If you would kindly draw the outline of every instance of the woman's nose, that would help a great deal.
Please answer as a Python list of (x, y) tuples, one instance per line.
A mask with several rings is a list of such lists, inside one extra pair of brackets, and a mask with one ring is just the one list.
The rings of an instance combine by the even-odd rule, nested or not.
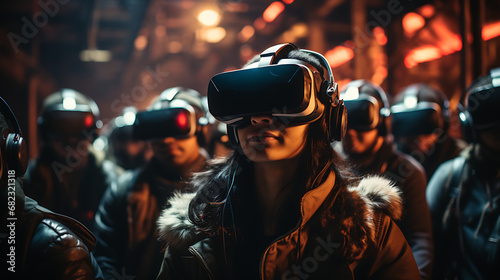
[(253, 116), (252, 115), (251, 120), (252, 125), (257, 125), (261, 124), (265, 125), (269, 125), (273, 123), (272, 117), (270, 116)]

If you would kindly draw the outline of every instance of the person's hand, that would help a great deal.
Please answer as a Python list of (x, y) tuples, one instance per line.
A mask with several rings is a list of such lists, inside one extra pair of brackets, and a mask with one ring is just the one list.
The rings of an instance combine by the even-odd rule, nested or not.
[(155, 223), (158, 216), (157, 200), (150, 192), (149, 188), (145, 183), (137, 189), (130, 193), (128, 197), (127, 215), (129, 238), (128, 244), (129, 248), (133, 248), (146, 239), (154, 230)]

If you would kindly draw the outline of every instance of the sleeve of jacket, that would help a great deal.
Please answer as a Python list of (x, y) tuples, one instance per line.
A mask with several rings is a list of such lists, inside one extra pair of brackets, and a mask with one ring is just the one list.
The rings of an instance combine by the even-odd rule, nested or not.
[(396, 224), (386, 215), (379, 215), (374, 221), (376, 224), (376, 237), (377, 247), (375, 259), (370, 272), (370, 279), (379, 279), (383, 280), (398, 279), (420, 279), (420, 274), (411, 250), (402, 233)]
[(38, 226), (30, 244), (26, 261), (26, 266), (31, 275), (30, 279), (38, 279), (41, 277), (44, 279), (62, 279), (66, 280), (83, 279), (103, 279), (98, 264), (92, 260), (92, 255), (84, 244), (72, 231), (62, 224), (52, 219), (44, 219)]
[(125, 173), (115, 182), (111, 183), (102, 198), (97, 212), (95, 216), (94, 232), (97, 242), (94, 254), (101, 268), (106, 279), (111, 279), (117, 275), (121, 275), (123, 269), (125, 265), (128, 235), (126, 203), (126, 190), (132, 177), (132, 173)]

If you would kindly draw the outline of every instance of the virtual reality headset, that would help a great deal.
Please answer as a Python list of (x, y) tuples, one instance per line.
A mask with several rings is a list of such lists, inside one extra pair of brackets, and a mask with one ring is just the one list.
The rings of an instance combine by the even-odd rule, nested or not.
[(378, 126), (380, 117), (380, 109), (377, 101), (374, 97), (367, 95), (361, 95), (358, 99), (352, 100), (344, 100), (344, 104), (347, 110), (348, 114), (348, 129), (353, 129), (357, 131), (368, 131), (374, 129)]
[(430, 134), (435, 132), (436, 129), (444, 129), (444, 122), (440, 106), (433, 102), (419, 102), (415, 107), (409, 108), (406, 105), (402, 104), (395, 105), (391, 107), (392, 119), (392, 131), (395, 137), (405, 137)]
[(58, 135), (62, 136), (83, 138), (87, 137), (90, 133), (94, 133), (96, 128), (95, 125), (96, 122), (95, 117), (92, 112), (84, 111), (60, 111), (56, 110), (45, 113), (43, 117), (38, 120), (43, 123), (43, 129), (48, 132)]
[(316, 72), (312, 72), (306, 65), (296, 64), (274, 64), (271, 65), (232, 71), (215, 75), (210, 81), (207, 95), (210, 112), (216, 119), (229, 125), (240, 128), (250, 125), (250, 117), (258, 115), (273, 116), (287, 124), (301, 124), (313, 122), (321, 116), (324, 106), (316, 99), (317, 89), (315, 78)]
[(500, 87), (480, 87), (470, 93), (467, 99), (467, 110), (472, 118), (474, 129), (479, 130), (486, 130), (494, 127), (500, 124), (500, 113), (496, 110), (499, 110), (500, 106)]
[(148, 111), (138, 112), (132, 129), (133, 138), (137, 140), (145, 140), (162, 139), (168, 137), (174, 137), (180, 139), (184, 139), (195, 135), (196, 131), (196, 114), (193, 108), (187, 105), (185, 108), (177, 107), (166, 108)]

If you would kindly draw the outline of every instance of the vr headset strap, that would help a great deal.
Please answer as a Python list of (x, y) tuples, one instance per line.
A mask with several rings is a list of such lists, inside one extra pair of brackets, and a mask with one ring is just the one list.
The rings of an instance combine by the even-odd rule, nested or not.
[(281, 59), (286, 57), (290, 51), (294, 50), (298, 50), (298, 48), (294, 45), (290, 43), (286, 43), (288, 44), (282, 44), (271, 47), (267, 49), (260, 54), (260, 57), (259, 66), (263, 66), (275, 64)]

